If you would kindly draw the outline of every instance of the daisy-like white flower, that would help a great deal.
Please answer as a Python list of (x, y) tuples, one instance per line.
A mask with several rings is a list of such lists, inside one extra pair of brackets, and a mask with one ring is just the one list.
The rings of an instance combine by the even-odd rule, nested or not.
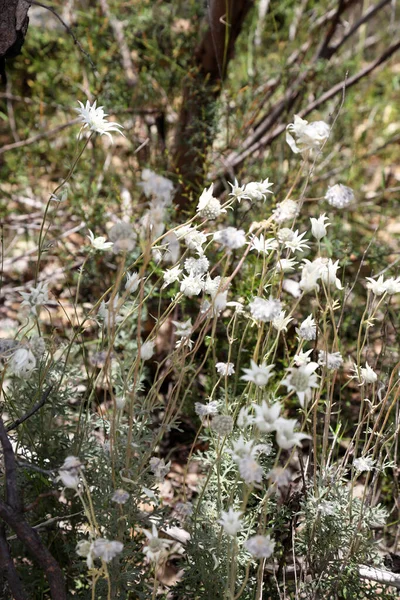
[(164, 539), (159, 538), (158, 531), (155, 525), (153, 523), (151, 532), (145, 529), (142, 530), (148, 540), (147, 545), (143, 548), (143, 552), (150, 561), (157, 563), (164, 559), (168, 554), (168, 550), (170, 546), (173, 542), (172, 540)]
[(136, 292), (139, 286), (141, 279), (136, 271), (132, 273), (127, 273), (126, 277), (125, 290), (129, 292), (129, 293), (133, 293)]
[(336, 370), (340, 368), (343, 364), (343, 359), (340, 352), (331, 353), (323, 351), (319, 351), (318, 360), (319, 365), (326, 366), (328, 370)]
[(272, 325), (277, 331), (282, 332), (282, 331), (286, 333), (288, 324), (293, 320), (291, 316), (285, 317), (286, 311), (281, 311), (279, 315), (273, 319), (272, 324)]
[(246, 484), (261, 483), (264, 473), (263, 469), (258, 463), (251, 455), (247, 455), (240, 459), (239, 464), (239, 469), (240, 475)]
[(121, 505), (126, 503), (128, 500), (130, 496), (128, 492), (121, 488), (116, 490), (112, 496), (111, 500), (116, 503)]
[(200, 196), (197, 208), (197, 211), (200, 217), (207, 219), (213, 220), (219, 217), (222, 213), (226, 213), (226, 209), (223, 209), (219, 200), (213, 196), (213, 184), (211, 184), (209, 188), (205, 188)]
[[(241, 434), (239, 438), (232, 443), (232, 449), (228, 449), (227, 452), (232, 455), (232, 459), (238, 464), (242, 458), (250, 456), (253, 457), (255, 456), (255, 452), (253, 440), (245, 440)], [(252, 419), (252, 423), (255, 421)]]
[(235, 511), (231, 506), (228, 511), (221, 511), (221, 517), (218, 522), (222, 527), (227, 534), (231, 536), (235, 536), (241, 530), (242, 526), (242, 519), (241, 521), (242, 511)]
[(27, 380), (32, 374), (36, 367), (36, 359), (33, 353), (30, 348), (26, 347), (21, 347), (14, 350), (8, 363), (10, 372), (19, 378)]
[(304, 232), (301, 234), (298, 233), (298, 230), (296, 230), (291, 240), (289, 240), (284, 243), (284, 247), (289, 250), (293, 252), (304, 252), (305, 249), (309, 249), (309, 245), (307, 243), (308, 240), (303, 240), (303, 238), (308, 232)]
[(299, 338), (309, 341), (316, 340), (316, 334), (317, 330), (316, 323), (312, 315), (309, 315), (300, 325), (296, 330), (296, 332)]
[(315, 372), (319, 365), (315, 362), (310, 362), (304, 366), (298, 367), (293, 367), (289, 368), (286, 378), (281, 383), (287, 387), (288, 392), (295, 391), (298, 397), (301, 406), (304, 408), (306, 403), (311, 397), (312, 389), (318, 387), (317, 376)]
[(311, 231), (313, 236), (319, 241), (326, 236), (327, 232), (327, 228), (330, 224), (324, 222), (329, 220), (324, 213), (318, 219), (314, 218), (310, 218), (311, 224)]
[(260, 387), (264, 387), (268, 382), (272, 375), (272, 371), (275, 365), (267, 365), (264, 363), (258, 366), (252, 358), (251, 360), (251, 367), (247, 369), (243, 369), (245, 374), (240, 378), (245, 381), (251, 382)]
[(105, 538), (97, 538), (93, 543), (91, 547), (91, 552), (94, 558), (99, 558), (107, 563), (109, 562), (119, 554), (122, 552), (124, 546), (121, 542), (117, 541), (111, 541)]
[(273, 211), (272, 216), (273, 220), (279, 224), (288, 221), (292, 221), (299, 215), (300, 209), (298, 203), (291, 199), (287, 199), (279, 203), (278, 202), (276, 209)]
[(88, 129), (101, 135), (107, 135), (113, 143), (113, 139), (111, 133), (115, 132), (123, 135), (120, 130), (124, 127), (117, 123), (111, 122), (113, 123), (108, 122), (106, 118), (108, 116), (104, 111), (102, 106), (96, 107), (96, 100), (91, 106), (89, 101), (87, 101), (85, 107), (82, 102), (78, 101), (80, 108), (73, 109), (78, 113), (82, 123), (82, 129)]
[(264, 180), (259, 182), (252, 182), (248, 183), (245, 187), (245, 191), (246, 195), (250, 200), (254, 201), (261, 200), (265, 201), (268, 194), (274, 193), (269, 189), (274, 183), (270, 183), (268, 177)]
[(144, 361), (151, 359), (154, 354), (154, 350), (155, 342), (151, 340), (146, 340), (140, 347), (140, 359)]
[(214, 366), (216, 366), (216, 370), (219, 375), (224, 376), (230, 376), (235, 373), (234, 367), (234, 363), (228, 362), (230, 363), (219, 362)]
[(249, 197), (246, 193), (245, 189), (246, 187), (245, 185), (241, 186), (240, 187), (236, 178), (234, 182), (234, 183), (229, 182), (229, 186), (230, 184), (232, 191), (228, 194), (239, 202), (243, 199), (249, 199)]
[(89, 235), (87, 236), (90, 240), (90, 244), (95, 251), (103, 251), (107, 250), (113, 246), (113, 242), (108, 242), (106, 241), (106, 237), (102, 236), (97, 237), (95, 238), (93, 233), (91, 230), (87, 230), (89, 231)]
[(172, 323), (175, 327), (175, 335), (181, 337), (189, 337), (191, 333), (192, 327), (192, 323), (190, 318), (184, 322), (172, 321)]
[(293, 271), (298, 263), (297, 262), (294, 258), (279, 258), (277, 261), (275, 268), (278, 273), (284, 273)]
[(339, 290), (344, 289), (339, 279), (336, 274), (339, 267), (339, 260), (333, 263), (332, 259), (321, 258), (315, 260), (314, 263), (318, 265), (321, 280), (328, 286), (334, 286)]
[(355, 376), (359, 381), (361, 386), (370, 383), (374, 383), (377, 381), (378, 377), (377, 373), (373, 370), (366, 361), (365, 367), (357, 367), (356, 363), (354, 363), (353, 368), (354, 374), (355, 372)]
[(163, 287), (165, 287), (177, 281), (179, 281), (180, 275), (182, 274), (182, 270), (181, 270), (178, 265), (167, 270), (163, 273), (163, 277), (164, 281)]
[(355, 460), (354, 459), (353, 464), (355, 468), (359, 473), (363, 472), (367, 472), (371, 471), (374, 467), (376, 461), (369, 457), (361, 457)]
[(249, 304), (250, 313), (255, 320), (265, 322), (269, 322), (278, 317), (282, 309), (282, 304), (279, 300), (271, 298), (267, 300), (257, 297)]
[(245, 542), (245, 546), (249, 553), (256, 558), (267, 558), (271, 557), (274, 551), (275, 547), (275, 542), (270, 535), (256, 535), (251, 537)]
[(278, 246), (277, 241), (273, 238), (265, 238), (263, 234), (259, 234), (261, 235), (258, 237), (254, 235), (251, 239), (250, 244), (250, 250), (254, 250), (259, 253), (268, 254), (271, 250), (275, 250)]
[(220, 230), (214, 233), (213, 240), (220, 244), (229, 250), (234, 250), (240, 248), (246, 244), (246, 239), (244, 230), (239, 230), (234, 227), (228, 227), (228, 228)]
[(283, 449), (288, 450), (295, 446), (301, 446), (302, 440), (307, 439), (311, 439), (311, 436), (298, 432), (294, 432), (294, 429), (297, 425), (297, 421), (294, 419), (289, 419), (279, 418), (275, 423), (276, 437), (276, 441), (279, 447)]
[[(295, 154), (305, 151), (319, 150), (330, 135), (330, 128), (328, 124), (323, 121), (317, 121), (309, 123), (307, 120), (301, 119), (298, 115), (294, 115), (294, 123), (289, 124), (287, 127), (286, 140), (292, 150)], [(295, 135), (296, 141), (294, 138), (291, 134)]]
[(319, 291), (319, 286), (318, 282), (321, 276), (321, 267), (320, 262), (316, 263), (315, 261), (313, 262), (304, 259), (304, 262), (301, 274), (301, 279), (299, 284), (300, 288), (303, 292), (308, 293), (314, 291), (314, 290)]
[(281, 406), (279, 402), (276, 402), (270, 406), (268, 405), (266, 401), (262, 401), (261, 406), (254, 404), (253, 405), (255, 413), (254, 422), (257, 427), (261, 432), (266, 433), (270, 433), (276, 429), (275, 425), (279, 417), (281, 409)]
[(30, 292), (20, 292), (20, 294), (23, 298), (23, 303), (22, 301), (21, 306), (25, 305), (30, 307), (30, 311), (36, 315), (38, 315), (42, 306), (49, 302), (48, 291), (48, 283), (43, 282), (39, 282), (36, 287), (33, 286), (29, 288)]
[(313, 351), (313, 349), (311, 349), (305, 352), (302, 351), (298, 354), (294, 356), (294, 362), (297, 367), (299, 367), (303, 366), (307, 364), (311, 361), (310, 355)]
[(354, 202), (355, 198), (353, 190), (349, 187), (342, 184), (337, 184), (328, 188), (326, 193), (325, 198), (328, 203), (335, 208), (341, 209), (346, 208)]

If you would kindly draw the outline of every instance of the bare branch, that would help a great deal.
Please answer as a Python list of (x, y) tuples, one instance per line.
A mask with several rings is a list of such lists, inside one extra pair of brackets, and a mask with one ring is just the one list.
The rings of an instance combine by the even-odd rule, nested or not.
[(27, 420), (43, 407), (47, 400), (54, 386), (50, 386), (43, 394), (41, 399), (32, 408), (6, 428), (7, 433), (8, 432), (17, 428), (21, 424)]
[(10, 552), (9, 546), (6, 539), (5, 527), (2, 523), (0, 526), (0, 572), (7, 581), (11, 592), (12, 592), (14, 600), (26, 600), (27, 596), (20, 580), (12, 558)]
[(100, 5), (103, 12), (109, 22), (115, 38), (118, 44), (121, 57), (121, 63), (125, 73), (128, 85), (133, 86), (137, 85), (137, 76), (131, 57), (130, 51), (124, 35), (124, 29), (122, 23), (111, 14), (107, 0), (100, 0)]

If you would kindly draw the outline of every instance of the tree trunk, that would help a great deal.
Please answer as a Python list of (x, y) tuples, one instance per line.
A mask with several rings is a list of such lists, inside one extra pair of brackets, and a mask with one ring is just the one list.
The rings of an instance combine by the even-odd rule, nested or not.
[(216, 109), (216, 101), (219, 96), (222, 83), (227, 71), (228, 64), (234, 53), (235, 43), (247, 14), (254, 3), (254, 0), (210, 0), (208, 14), (208, 28), (194, 54), (193, 65), (185, 79), (182, 95), (182, 104), (175, 139), (173, 154), (173, 167), (179, 178), (179, 183), (174, 202), (182, 209), (193, 201), (194, 192), (198, 192), (203, 185), (207, 152), (213, 140)]
[(29, 22), (28, 13), (30, 6), (30, 2), (23, 0), (0, 0), (0, 74), (4, 84), (6, 83), (5, 64), (5, 60), (19, 54), (24, 41)]

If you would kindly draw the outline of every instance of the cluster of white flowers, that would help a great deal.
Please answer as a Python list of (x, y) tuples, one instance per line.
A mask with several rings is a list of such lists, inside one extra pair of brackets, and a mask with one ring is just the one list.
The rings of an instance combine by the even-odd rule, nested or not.
[(230, 183), (228, 184), (231, 186), (232, 190), (229, 195), (234, 199), (239, 202), (243, 199), (247, 199), (253, 201), (263, 200), (264, 201), (266, 200), (267, 194), (271, 194), (273, 193), (270, 189), (274, 183), (269, 182), (269, 178), (265, 178), (267, 179), (257, 182), (250, 182), (246, 185), (240, 186), (235, 178), (234, 184)]
[(367, 283), (367, 288), (370, 289), (373, 294), (377, 296), (381, 296), (384, 294), (392, 295), (400, 293), (400, 277), (394, 278), (392, 277), (386, 280), (385, 281), (382, 274), (378, 279), (374, 279), (370, 277), (366, 277)]
[[(296, 115), (294, 117), (294, 123), (289, 124), (287, 127), (286, 140), (293, 152), (298, 153), (309, 151), (319, 151), (330, 135), (330, 126), (323, 121), (309, 122)], [(291, 134), (295, 135), (295, 140)]]
[(115, 557), (122, 552), (124, 547), (122, 543), (118, 541), (111, 541), (106, 538), (98, 538), (92, 541), (82, 540), (76, 545), (76, 552), (78, 556), (85, 557), (89, 569), (94, 568), (94, 560), (98, 558), (107, 563), (111, 561)]

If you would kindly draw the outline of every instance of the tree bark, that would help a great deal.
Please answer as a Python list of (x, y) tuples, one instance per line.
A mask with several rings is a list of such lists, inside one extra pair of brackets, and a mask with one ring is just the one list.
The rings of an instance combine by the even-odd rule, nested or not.
[(200, 190), (204, 180), (206, 156), (213, 139), (217, 100), (221, 91), (221, 85), (226, 75), (228, 64), (234, 53), (235, 43), (239, 35), (246, 17), (255, 0), (210, 0), (208, 12), (208, 28), (194, 54), (193, 65), (185, 79), (182, 94), (182, 105), (178, 121), (173, 152), (173, 167), (178, 176), (179, 182), (174, 202), (181, 209), (191, 203), (194, 191)]
[(19, 54), (24, 41), (29, 22), (28, 11), (31, 3), (26, 0), (0, 0), (0, 74), (4, 83), (6, 83), (5, 64), (5, 60)]

